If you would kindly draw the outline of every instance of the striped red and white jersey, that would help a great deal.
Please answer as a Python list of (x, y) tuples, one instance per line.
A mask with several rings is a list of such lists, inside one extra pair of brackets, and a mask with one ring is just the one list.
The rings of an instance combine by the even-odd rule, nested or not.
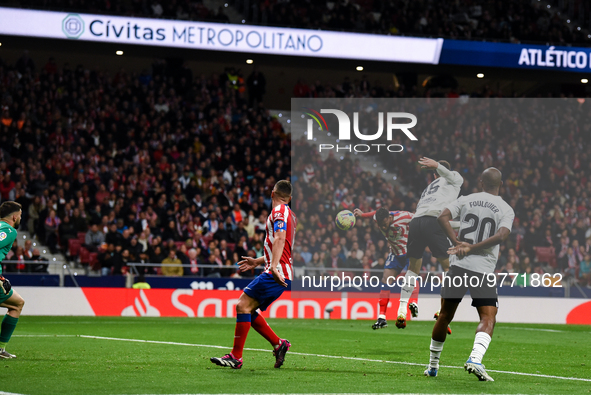
[(292, 259), (292, 248), (294, 243), (295, 231), (297, 224), (296, 216), (287, 204), (282, 204), (274, 207), (266, 222), (266, 236), (264, 244), (265, 272), (270, 272), (272, 259), (273, 242), (277, 233), (282, 232), (286, 232), (286, 238), (284, 248), (278, 266), (278, 271), (283, 275), (286, 280), (293, 280)]
[[(390, 251), (395, 255), (405, 255), (407, 252), (407, 248), (409, 228), (409, 224), (413, 217), (413, 213), (405, 211), (390, 211), (390, 215), (395, 217), (394, 218), (392, 223), (386, 232), (381, 229), (380, 230), (386, 238), (390, 248)], [(374, 219), (375, 221), (375, 214)]]

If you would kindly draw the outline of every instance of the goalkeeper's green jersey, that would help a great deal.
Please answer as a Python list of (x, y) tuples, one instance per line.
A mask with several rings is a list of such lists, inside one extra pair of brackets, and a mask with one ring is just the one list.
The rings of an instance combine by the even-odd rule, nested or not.
[[(11, 249), (14, 242), (17, 236), (17, 232), (15, 228), (14, 228), (4, 221), (0, 221), (0, 262), (3, 261), (6, 256)], [(0, 274), (2, 274), (2, 267), (0, 264)]]

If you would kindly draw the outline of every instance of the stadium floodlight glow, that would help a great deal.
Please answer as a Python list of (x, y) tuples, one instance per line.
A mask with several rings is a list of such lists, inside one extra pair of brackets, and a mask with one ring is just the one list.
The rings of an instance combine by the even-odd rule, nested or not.
[(247, 59), (246, 62), (248, 64), (252, 64), (255, 62), (251, 59)]
[(118, 50), (117, 52), (116, 50), (116, 55), (120, 56), (123, 55), (124, 52), (122, 50)]
[(2, 46), (2, 43), (0, 41), (0, 46)]
[(358, 71), (363, 71), (364, 69), (364, 67), (362, 66), (357, 66), (356, 69)]
[(477, 78), (484, 78), (484, 74), (482, 73), (478, 73), (477, 76)]
[(585, 84), (588, 83), (588, 79), (584, 78), (582, 80), (581, 78), (581, 83)]

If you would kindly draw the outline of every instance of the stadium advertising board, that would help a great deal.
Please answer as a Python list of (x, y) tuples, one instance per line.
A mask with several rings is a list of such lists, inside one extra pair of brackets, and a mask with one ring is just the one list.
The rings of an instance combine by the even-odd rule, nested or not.
[(43, 11), (0, 7), (0, 34), (43, 38), (80, 40), (106, 43), (144, 45), (192, 49), (290, 56), (299, 56), (411, 63), (442, 64), (584, 72), (591, 70), (591, 49), (579, 47), (564, 47), (469, 41), (336, 32), (327, 31), (185, 21)]
[(192, 49), (262, 54), (401, 62), (438, 64), (443, 39), (431, 39), (362, 34), (242, 25), (111, 16), (27, 10), (0, 7), (0, 34), (43, 38), (81, 40), (106, 43), (144, 45)]
[[(242, 291), (201, 290), (183, 289), (158, 289), (142, 290), (119, 288), (115, 289), (97, 288), (20, 287), (19, 292), (27, 301), (27, 315), (123, 316), (168, 317), (235, 317), (235, 306)], [(282, 298), (274, 303), (264, 314), (270, 318), (311, 319), (374, 319), (378, 308), (377, 300), (370, 295), (350, 295), (346, 293), (336, 293), (327, 298), (326, 295), (312, 295), (302, 298), (287, 291)], [(499, 310), (498, 322), (527, 323), (576, 324), (591, 324), (591, 301), (583, 299), (510, 297), (500, 297), (500, 306), (507, 307)], [(474, 321), (478, 318), (475, 310), (467, 303), (462, 303), (458, 309), (456, 321)], [(425, 310), (437, 309), (440, 302), (439, 297), (423, 297), (420, 302)], [(530, 308), (534, 304), (544, 305), (547, 310), (542, 315)], [(431, 320), (431, 316), (423, 315), (416, 320)], [(390, 303), (397, 306), (398, 298), (392, 298)], [(65, 297), (72, 302), (67, 304), (60, 303)], [(327, 309), (332, 310), (331, 314), (326, 313)]]
[(478, 42), (455, 40), (445, 40), (439, 62), (441, 64), (456, 64), (474, 66), (516, 68), (579, 72), (588, 73), (591, 69), (591, 49), (578, 47), (562, 47), (538, 45), (523, 45), (504, 43)]

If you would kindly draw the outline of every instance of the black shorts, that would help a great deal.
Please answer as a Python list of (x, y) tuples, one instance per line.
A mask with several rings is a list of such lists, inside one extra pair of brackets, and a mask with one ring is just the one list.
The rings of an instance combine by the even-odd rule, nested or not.
[(451, 247), (451, 243), (437, 221), (437, 218), (430, 216), (426, 216), (412, 219), (409, 225), (408, 246), (408, 257), (416, 259), (421, 259), (427, 245), (435, 258), (448, 258), (447, 250)]
[(452, 265), (442, 281), (441, 297), (446, 300), (456, 303), (460, 303), (467, 291), (470, 290), (470, 294), (472, 298), (472, 306), (476, 307), (485, 306), (496, 306), (498, 309), (498, 300), (496, 282), (496, 276), (494, 281), (486, 276), (488, 274), (471, 271), (458, 266)]

